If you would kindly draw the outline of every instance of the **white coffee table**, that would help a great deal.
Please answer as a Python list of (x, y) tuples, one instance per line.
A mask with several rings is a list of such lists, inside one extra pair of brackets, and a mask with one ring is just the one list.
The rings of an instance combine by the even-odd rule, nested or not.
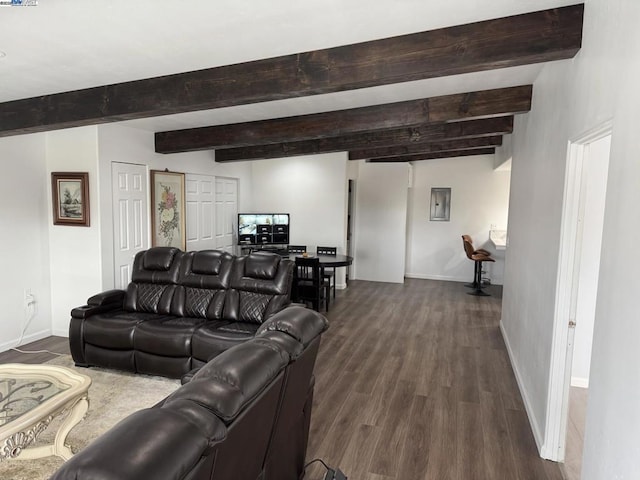
[[(88, 409), (88, 389), (91, 384), (91, 379), (68, 368), (48, 365), (0, 364), (0, 461), (10, 458), (29, 459), (55, 455), (67, 460), (73, 455), (71, 449), (65, 445), (66, 438), (71, 429), (83, 419)], [(56, 416), (67, 414), (56, 433), (53, 444), (29, 448), (35, 441), (40, 433), (44, 431)]]

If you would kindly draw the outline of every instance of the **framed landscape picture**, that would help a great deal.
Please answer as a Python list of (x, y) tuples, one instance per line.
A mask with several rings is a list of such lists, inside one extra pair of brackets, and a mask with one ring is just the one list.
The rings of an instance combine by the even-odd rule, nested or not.
[(89, 189), (89, 181), (87, 172), (51, 172), (52, 186), (53, 221), (54, 225), (90, 226)]
[(151, 170), (151, 207), (152, 229), (152, 246), (166, 246), (175, 247), (185, 250), (186, 244), (185, 201), (185, 177), (183, 173)]

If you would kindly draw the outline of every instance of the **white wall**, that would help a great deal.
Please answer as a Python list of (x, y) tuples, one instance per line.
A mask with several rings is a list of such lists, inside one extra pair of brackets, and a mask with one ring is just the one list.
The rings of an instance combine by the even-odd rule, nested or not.
[[(49, 235), (51, 298), (51, 322), (53, 335), (67, 336), (71, 309), (85, 303), (88, 297), (102, 290), (102, 283), (100, 226), (101, 222), (99, 196), (97, 126), (86, 127), (48, 132), (46, 136), (46, 163), (48, 172), (59, 171), (80, 171), (89, 173), (90, 218), (90, 227), (53, 225), (52, 211), (49, 215)], [(47, 192), (51, 196), (51, 184)]]
[[(346, 240), (347, 178), (347, 152), (334, 153), (279, 159), (263, 160), (252, 162), (252, 201), (251, 212), (277, 212), (290, 213), (290, 244), (306, 245), (310, 252), (314, 252), (317, 246), (336, 246), (341, 254), (345, 253)], [(337, 269), (336, 286), (340, 288), (345, 284), (344, 269)]]
[(502, 326), (537, 440), (543, 447), (546, 439), (545, 423), (550, 377), (550, 362), (560, 234), (560, 218), (568, 142), (613, 117), (613, 128), (592, 358), (582, 474), (583, 480), (636, 479), (640, 469), (638, 434), (640, 427), (640, 376), (637, 371), (640, 360), (636, 261), (633, 256), (640, 236), (640, 162), (638, 158), (637, 107), (640, 103), (640, 92), (637, 87), (640, 76), (640, 31), (640, 2), (633, 0), (586, 0), (582, 49), (574, 59), (546, 65), (534, 84), (532, 111), (516, 118), (513, 139), (513, 155), (509, 223), (509, 244), (506, 263)]
[(149, 170), (162, 170), (166, 168), (172, 171), (195, 174), (231, 177), (239, 179), (238, 206), (240, 210), (252, 202), (251, 175), (251, 162), (215, 163), (213, 151), (205, 151), (163, 155), (155, 153), (154, 133), (115, 124), (98, 125), (98, 145), (102, 195), (100, 199), (100, 209), (103, 220), (102, 233), (103, 253), (102, 257), (103, 279), (103, 289), (111, 288), (114, 284), (114, 276), (112, 242), (113, 234), (111, 192), (111, 162), (135, 163), (148, 166)]
[[(23, 328), (29, 317), (33, 314), (22, 344), (51, 335), (50, 311), (51, 307), (51, 296), (49, 274), (48, 222), (51, 215), (51, 200), (48, 187), (50, 181), (45, 162), (45, 134), (34, 134), (0, 139), (0, 160), (3, 166), (3, 200), (0, 204), (0, 262), (4, 272), (0, 279), (0, 351), (16, 346)], [(30, 289), (36, 300), (35, 311), (25, 308), (24, 289)]]
[[(239, 209), (251, 204), (251, 163), (216, 164), (210, 151), (170, 155), (154, 154), (153, 133), (113, 124), (102, 125), (53, 131), (43, 134), (0, 138), (0, 158), (5, 161), (4, 176), (9, 200), (0, 207), (0, 225), (4, 234), (2, 259), (4, 267), (13, 273), (0, 281), (0, 287), (4, 293), (0, 300), (0, 307), (4, 314), (0, 321), (0, 351), (16, 346), (24, 322), (30, 312), (24, 309), (24, 289), (30, 289), (36, 299), (36, 313), (26, 332), (24, 343), (53, 334), (64, 336), (68, 334), (69, 313), (71, 309), (86, 302), (87, 297), (113, 286), (111, 176), (111, 162), (146, 164), (151, 169), (168, 169), (181, 172), (233, 177), (240, 180)], [(50, 175), (52, 171), (89, 171), (91, 227), (53, 226)]]
[(404, 283), (406, 242), (407, 198), (409, 166), (405, 163), (401, 164), (367, 163), (359, 163), (359, 169), (356, 190), (355, 249), (357, 265), (355, 271), (356, 279), (386, 282)]
[[(464, 282), (469, 282), (473, 279), (474, 263), (467, 258), (463, 250), (461, 234), (470, 234), (476, 248), (484, 248), (492, 252), (496, 262), (483, 262), (483, 269), (494, 284), (503, 284), (504, 258), (503, 251), (497, 251), (489, 239), (489, 231), (492, 224), (498, 229), (507, 229), (510, 171), (494, 171), (494, 155), (471, 156), (415, 162), (413, 166), (413, 187), (409, 189), (407, 242), (407, 277)], [(430, 199), (432, 187), (448, 187), (452, 188), (450, 222), (430, 221)]]
[(494, 169), (496, 169), (507, 164), (510, 171), (510, 165), (513, 153), (512, 139), (512, 135), (506, 134), (508, 135), (503, 135), (503, 141), (501, 146), (497, 147), (494, 156)]

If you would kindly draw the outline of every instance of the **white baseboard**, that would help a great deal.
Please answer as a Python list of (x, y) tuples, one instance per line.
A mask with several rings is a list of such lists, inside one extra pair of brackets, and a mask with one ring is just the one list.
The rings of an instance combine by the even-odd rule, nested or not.
[(60, 330), (54, 329), (50, 335), (62, 337), (67, 337), (68, 339), (69, 333), (68, 329), (62, 330)]
[(589, 378), (577, 377), (573, 377), (572, 375), (571, 380), (571, 386), (574, 387), (585, 388), (589, 388)]
[(20, 338), (17, 338), (4, 343), (0, 344), (0, 352), (6, 351), (12, 348), (18, 347), (25, 344), (45, 338), (53, 334), (50, 329), (48, 329), (26, 335), (22, 338), (22, 343), (18, 344)]
[(500, 329), (505, 343), (512, 368), (514, 372), (519, 390), (522, 397), (525, 408), (534, 437), (539, 454), (542, 450), (542, 447), (544, 443), (544, 440), (541, 435), (537, 420), (533, 412), (527, 391), (524, 387), (521, 376), (517, 367), (507, 334), (501, 318), (500, 323)]
[(431, 280), (447, 281), (460, 282), (471, 282), (470, 278), (462, 278), (450, 276), (438, 275), (423, 274), (417, 273), (405, 273), (406, 278), (420, 279)]
[[(431, 280), (445, 281), (458, 282), (471, 283), (471, 277), (465, 277), (464, 278), (452, 276), (439, 275), (435, 275), (415, 273), (405, 273), (406, 278), (420, 279)], [(492, 279), (491, 284), (496, 285), (503, 285), (493, 280)]]

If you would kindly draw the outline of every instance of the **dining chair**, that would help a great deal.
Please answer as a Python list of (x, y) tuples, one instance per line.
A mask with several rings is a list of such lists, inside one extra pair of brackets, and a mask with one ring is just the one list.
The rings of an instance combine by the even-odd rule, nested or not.
[[(288, 245), (287, 250), (289, 254), (302, 254), (306, 253), (307, 249), (307, 245)], [(298, 277), (307, 277), (308, 273), (306, 268), (296, 266), (296, 270)]]
[[(329, 312), (330, 294), (330, 284), (322, 277), (319, 258), (315, 257), (296, 257), (295, 261), (296, 265), (294, 272), (294, 287), (295, 293), (294, 300), (302, 303), (311, 302), (313, 310), (320, 311), (320, 304), (324, 302), (326, 312)], [(305, 274), (300, 272), (307, 272)]]
[[(335, 300), (336, 288), (336, 273), (334, 267), (322, 267), (322, 276), (332, 285), (331, 290), (332, 288), (333, 297)], [(321, 255), (326, 255), (337, 256), (337, 247), (328, 247), (318, 246), (316, 249), (316, 254)]]

